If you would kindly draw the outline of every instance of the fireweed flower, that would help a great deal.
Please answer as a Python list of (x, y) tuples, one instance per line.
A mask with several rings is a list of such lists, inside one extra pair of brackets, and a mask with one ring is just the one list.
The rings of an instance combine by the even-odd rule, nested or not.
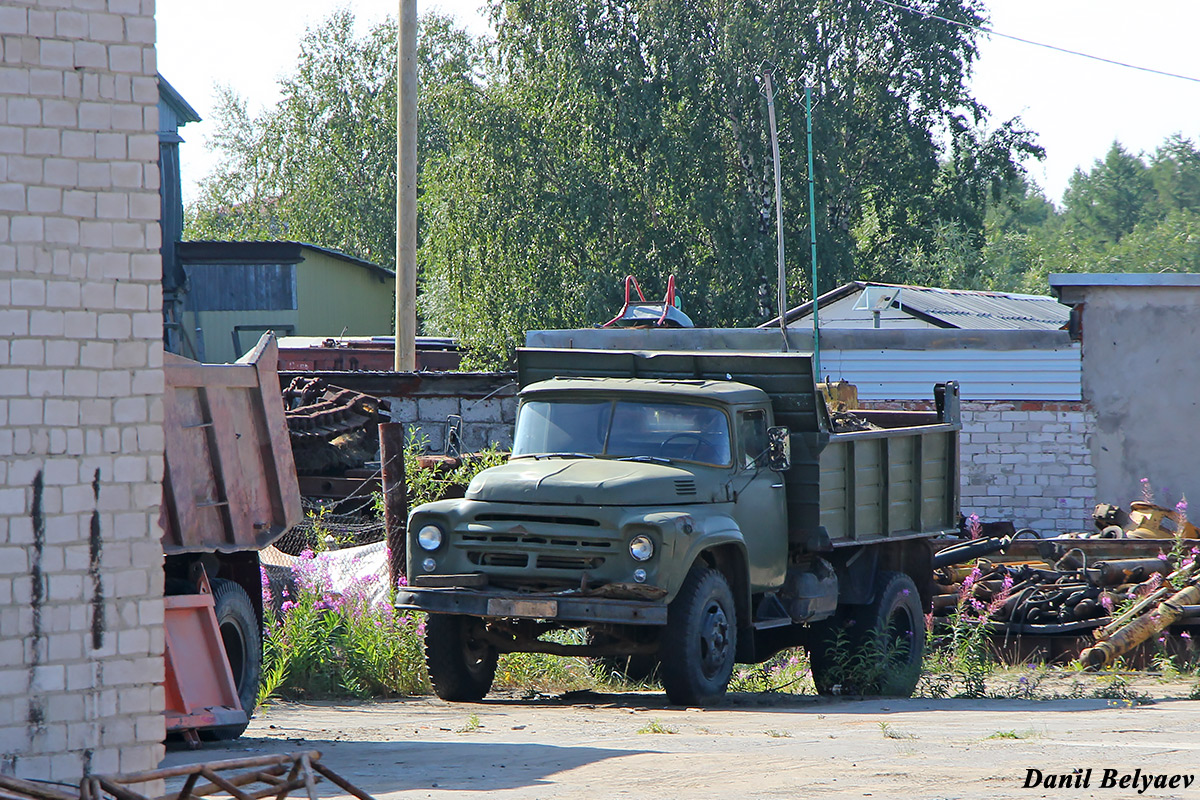
[(982, 531), (982, 525), (979, 516), (976, 514), (972, 514), (968, 517), (967, 526), (971, 539), (979, 539)]
[(1191, 637), (1190, 633), (1186, 631), (1184, 631), (1179, 634), (1180, 638), (1185, 639), (1190, 639)]
[(1111, 594), (1104, 593), (1100, 599), (1100, 603), (1105, 610), (1110, 613), (1113, 611), (1114, 603)]
[(960, 587), (959, 594), (959, 603), (961, 604), (972, 592), (975, 584), (981, 576), (980, 568), (977, 565), (964, 579)]

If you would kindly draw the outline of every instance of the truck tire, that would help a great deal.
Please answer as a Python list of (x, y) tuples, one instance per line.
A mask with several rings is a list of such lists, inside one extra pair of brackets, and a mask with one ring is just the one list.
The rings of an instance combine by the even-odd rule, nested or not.
[(477, 637), (482, 621), (462, 615), (430, 614), (426, 622), (424, 638), (425, 659), (430, 680), (438, 697), (444, 700), (462, 702), (479, 702), (489, 692), (494, 679), (498, 656), (496, 649)]
[[(229, 661), (237, 693), (248, 720), (254, 712), (261, 678), (262, 658), (262, 637), (257, 615), (248, 595), (238, 583), (224, 579), (211, 580), (218, 629)], [(205, 731), (205, 738), (216, 740), (229, 740), (238, 738), (249, 724), (215, 727)]]
[[(808, 647), (814, 684), (819, 694), (911, 696), (920, 678), (925, 642), (925, 623), (916, 585), (906, 573), (882, 572), (876, 578), (874, 602), (866, 605), (848, 607), (831, 621), (813, 627)], [(842, 631), (841, 646), (838, 642), (838, 631)]]
[(703, 567), (692, 567), (678, 594), (668, 607), (668, 620), (659, 654), (661, 662), (661, 679), (669, 701), (677, 705), (699, 705), (717, 700), (724, 695), (731, 677), (737, 645), (737, 623), (735, 602), (728, 581), (719, 571)]

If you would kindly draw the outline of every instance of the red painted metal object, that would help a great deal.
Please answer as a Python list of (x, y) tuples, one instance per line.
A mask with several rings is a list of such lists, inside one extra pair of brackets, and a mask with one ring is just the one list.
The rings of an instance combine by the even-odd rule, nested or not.
[(248, 718), (241, 706), (231, 669), (219, 631), (211, 587), (202, 569), (198, 571), (198, 593), (164, 597), (165, 659), (165, 707), (166, 729), (170, 732), (185, 732), (217, 726), (244, 725)]

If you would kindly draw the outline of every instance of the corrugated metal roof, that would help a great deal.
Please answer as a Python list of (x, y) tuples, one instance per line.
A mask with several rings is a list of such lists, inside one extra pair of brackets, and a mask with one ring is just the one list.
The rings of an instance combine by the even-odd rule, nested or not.
[[(875, 283), (855, 281), (844, 285), (820, 297), (821, 307), (852, 294), (866, 292), (874, 288), (900, 289), (892, 306), (938, 326), (972, 330), (1055, 330), (1063, 328), (1068, 323), (1070, 308), (1049, 296), (1012, 293), (946, 289), (929, 287)], [(790, 327), (811, 316), (812, 305), (811, 301), (790, 310), (785, 316)], [(861, 311), (865, 319), (871, 316), (869, 305)], [(769, 327), (779, 324), (776, 318), (759, 327)]]
[(1063, 327), (1069, 319), (1070, 308), (1049, 296), (992, 292), (953, 290), (913, 286), (903, 287), (899, 300), (901, 308), (930, 316), (962, 329), (1040, 329), (1055, 330)]

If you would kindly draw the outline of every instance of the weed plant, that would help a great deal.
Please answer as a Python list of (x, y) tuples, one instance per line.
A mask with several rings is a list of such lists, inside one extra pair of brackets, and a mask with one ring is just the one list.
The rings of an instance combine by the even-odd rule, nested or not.
[(740, 665), (736, 668), (729, 686), (730, 692), (805, 694), (813, 694), (815, 691), (809, 671), (809, 664), (805, 651), (797, 648), (780, 652), (764, 663), (753, 665)]
[(259, 705), (276, 695), (295, 697), (382, 697), (427, 693), (430, 688), (424, 667), (421, 642), (424, 626), (423, 615), (397, 611), (385, 600), (373, 600), (372, 584), (380, 579), (376, 576), (361, 577), (342, 592), (333, 592), (327, 555), (306, 550), (295, 568), (295, 587), (284, 590), (277, 607), (264, 575), (264, 642), (263, 679), (258, 698)]

